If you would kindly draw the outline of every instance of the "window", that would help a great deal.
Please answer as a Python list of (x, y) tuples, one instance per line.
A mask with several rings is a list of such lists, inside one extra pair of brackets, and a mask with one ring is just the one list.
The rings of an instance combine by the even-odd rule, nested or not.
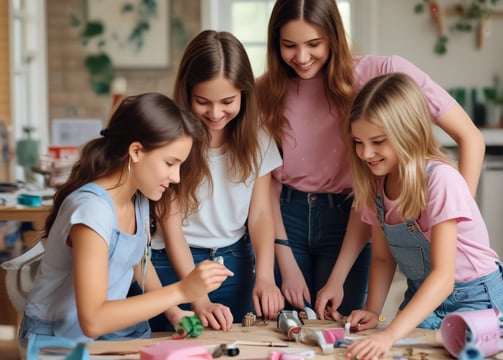
[[(202, 24), (202, 29), (213, 29), (221, 31), (228, 31), (234, 34), (243, 44), (247, 51), (255, 76), (262, 74), (265, 68), (265, 59), (267, 40), (267, 31), (269, 16), (271, 12), (275, 1), (273, 0), (201, 0)], [(350, 0), (338, 0), (337, 3), (347, 31), (349, 36), (351, 32), (351, 13)]]
[[(47, 148), (48, 130), (47, 71), (45, 25), (45, 0), (9, 0), (10, 7), (9, 11), (11, 28), (11, 84), (12, 114), (15, 138), (17, 140), (23, 137), (23, 127), (33, 127), (40, 141), (40, 151)], [(16, 179), (24, 178), (19, 167)]]

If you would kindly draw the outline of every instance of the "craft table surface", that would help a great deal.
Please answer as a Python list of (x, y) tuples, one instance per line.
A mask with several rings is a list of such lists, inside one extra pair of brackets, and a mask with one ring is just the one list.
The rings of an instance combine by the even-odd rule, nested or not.
[[(286, 342), (286, 336), (276, 330), (276, 322), (269, 322), (269, 324), (249, 327), (243, 327), (239, 324), (234, 324), (232, 329), (228, 332), (217, 331), (205, 328), (199, 337), (188, 339), (205, 345), (215, 345), (233, 342), (237, 340), (254, 341), (273, 341)], [(141, 347), (151, 345), (160, 341), (173, 339), (170, 333), (154, 333), (153, 338), (124, 341), (96, 341), (88, 345), (92, 360), (140, 359), (138, 352)], [(434, 332), (428, 330), (416, 329), (411, 333), (409, 338), (424, 341), (427, 345), (412, 346), (412, 356), (404, 355), (409, 351), (408, 347), (393, 347), (387, 356), (382, 359), (394, 359), (394, 356), (404, 356), (403, 359), (416, 360), (453, 359), (443, 347), (433, 346)], [(283, 348), (238, 345), (241, 353), (235, 357), (223, 356), (217, 359), (265, 360), (271, 350), (279, 350)], [(288, 342), (290, 348), (295, 347), (312, 349), (316, 352), (314, 359), (344, 359), (346, 349), (336, 349), (330, 354), (323, 354), (319, 347), (292, 342)], [(15, 341), (0, 341), (0, 359), (15, 360), (21, 359), (17, 351), (13, 351), (17, 346)], [(492, 358), (493, 359), (503, 359), (503, 352)]]
[[(226, 332), (208, 329), (205, 328), (199, 337), (189, 339), (206, 345), (215, 345), (229, 343), (237, 340), (252, 341), (262, 341), (287, 342), (290, 348), (307, 348), (315, 351), (315, 355), (314, 359), (345, 359), (346, 349), (334, 349), (334, 352), (330, 354), (323, 354), (320, 347), (314, 345), (312, 346), (287, 340), (285, 335), (278, 331), (274, 321), (270, 321), (267, 325), (256, 325), (248, 327), (242, 327), (241, 324), (234, 324), (232, 329)], [(124, 354), (131, 353), (125, 358), (132, 359), (139, 359), (139, 356), (131, 354), (137, 352), (139, 348), (152, 344), (159, 341), (171, 339), (171, 335), (167, 333), (153, 333), (156, 338), (145, 340), (137, 340), (113, 342), (107, 341), (98, 341), (89, 345), (89, 349), (92, 354), (97, 355), (106, 353), (110, 354), (115, 352)], [(450, 354), (442, 347), (428, 345), (422, 346), (412, 346), (413, 357), (405, 357), (411, 359), (423, 360), (448, 359)], [(240, 351), (240, 355), (233, 357), (223, 356), (218, 359), (267, 359), (268, 355), (271, 350), (281, 350), (281, 347), (277, 347), (238, 345)], [(426, 343), (432, 343), (434, 340), (434, 332), (426, 330), (417, 329), (410, 335), (416, 338), (420, 339)], [(393, 356), (406, 354), (407, 347), (394, 347), (385, 359), (393, 359)], [(336, 327), (337, 325), (324, 325), (321, 327)]]

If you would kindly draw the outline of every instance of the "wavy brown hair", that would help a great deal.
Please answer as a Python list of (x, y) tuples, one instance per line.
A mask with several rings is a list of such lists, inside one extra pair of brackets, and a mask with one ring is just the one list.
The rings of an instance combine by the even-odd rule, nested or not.
[(255, 80), (250, 62), (242, 43), (231, 33), (223, 31), (204, 30), (194, 37), (184, 51), (175, 82), (174, 91), (174, 100), (185, 109), (190, 110), (193, 90), (196, 85), (222, 76), (233, 84), (235, 88), (241, 91), (241, 107), (238, 114), (225, 128), (225, 148), (229, 152), (231, 175), (235, 180), (244, 181), (258, 169), (257, 157), (259, 146), (258, 134), (259, 124), (257, 109), (255, 87)]
[(284, 128), (287, 124), (287, 120), (284, 115), (284, 105), (287, 93), (287, 84), (289, 79), (297, 77), (295, 71), (283, 61), (280, 51), (280, 31), (285, 24), (293, 20), (302, 20), (318, 28), (328, 38), (330, 53), (324, 69), (324, 86), (327, 97), (341, 118), (345, 118), (349, 111), (354, 92), (353, 87), (353, 60), (346, 36), (341, 16), (334, 0), (277, 0), (273, 8), (268, 27), (267, 56), (267, 69), (257, 82), (257, 92), (260, 111), (265, 123), (278, 145), (281, 146)]
[(203, 145), (207, 142), (205, 130), (200, 121), (188, 112), (183, 110), (172, 100), (164, 95), (157, 93), (147, 93), (139, 95), (126, 97), (120, 104), (112, 115), (106, 129), (102, 131), (103, 136), (89, 141), (81, 150), (79, 159), (74, 165), (67, 181), (56, 191), (52, 208), (45, 225), (44, 236), (47, 236), (56, 218), (61, 205), (67, 196), (83, 185), (97, 179), (118, 172), (122, 173), (114, 188), (121, 186), (127, 178), (126, 170), (129, 159), (128, 149), (131, 143), (139, 142), (147, 153), (175, 141), (184, 135), (192, 138), (193, 143), (189, 156), (181, 165), (180, 174), (181, 181), (177, 184), (172, 183), (162, 196), (163, 201), (156, 201), (157, 213), (161, 216), (168, 212), (171, 199), (177, 198), (185, 213), (195, 211), (199, 205), (196, 193), (197, 186), (202, 180), (203, 173), (199, 170), (206, 162), (202, 151)]

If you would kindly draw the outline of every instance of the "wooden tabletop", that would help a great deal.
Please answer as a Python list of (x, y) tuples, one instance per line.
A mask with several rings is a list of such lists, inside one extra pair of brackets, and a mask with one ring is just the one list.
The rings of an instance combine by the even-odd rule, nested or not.
[(51, 205), (44, 205), (37, 207), (33, 207), (18, 205), (14, 206), (0, 206), (0, 221), (15, 221), (32, 222), (35, 229), (38, 230), (42, 230), (45, 224), (45, 220), (51, 208)]
[[(344, 359), (346, 351), (343, 347), (334, 349), (332, 353), (324, 354), (319, 346), (292, 341), (287, 341), (286, 335), (277, 330), (275, 321), (271, 321), (267, 324), (261, 324), (243, 328), (240, 324), (234, 324), (232, 330), (225, 332), (205, 328), (199, 337), (179, 341), (192, 341), (203, 344), (209, 348), (215, 347), (221, 344), (230, 344), (236, 341), (240, 354), (236, 357), (222, 356), (221, 359), (267, 359), (271, 350), (281, 351), (285, 349), (292, 350), (292, 348), (313, 350), (315, 354), (314, 359)], [(409, 341), (424, 344), (419, 345), (394, 347), (385, 359), (393, 359), (398, 356), (403, 356), (407, 359), (422, 359), (433, 360), (450, 358), (448, 353), (442, 346), (434, 345), (435, 331), (416, 329), (410, 335)], [(141, 347), (152, 345), (161, 341), (172, 340), (172, 334), (166, 333), (154, 333), (155, 338), (138, 340), (112, 342), (108, 341), (99, 341), (89, 344), (90, 353), (95, 355), (104, 354), (123, 354), (129, 357), (138, 352)], [(337, 323), (331, 324), (325, 324), (318, 326), (308, 326), (313, 329), (338, 327)], [(272, 347), (267, 345), (271, 342), (287, 343), (288, 347)], [(246, 345), (239, 342), (262, 342), (264, 345)], [(367, 335), (373, 331), (365, 332)]]

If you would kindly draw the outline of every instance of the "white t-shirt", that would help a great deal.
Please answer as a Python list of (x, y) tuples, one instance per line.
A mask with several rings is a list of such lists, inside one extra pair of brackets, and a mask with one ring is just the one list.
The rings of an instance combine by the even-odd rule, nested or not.
[[(190, 246), (202, 248), (219, 248), (229, 246), (238, 241), (245, 233), (245, 224), (248, 217), (253, 188), (257, 178), (270, 172), (282, 164), (282, 160), (276, 144), (264, 131), (259, 133), (260, 152), (258, 158), (258, 174), (251, 175), (245, 182), (229, 180), (228, 175), (228, 167), (229, 161), (227, 153), (223, 152), (221, 148), (211, 149), (209, 153), (209, 163), (213, 184), (213, 190), (211, 194), (207, 183), (202, 184), (198, 190), (198, 195), (200, 202), (199, 210), (187, 218), (183, 226), (183, 231), (187, 242)], [(152, 240), (152, 247), (156, 249), (164, 248), (164, 242), (162, 238), (162, 234), (158, 233)]]

